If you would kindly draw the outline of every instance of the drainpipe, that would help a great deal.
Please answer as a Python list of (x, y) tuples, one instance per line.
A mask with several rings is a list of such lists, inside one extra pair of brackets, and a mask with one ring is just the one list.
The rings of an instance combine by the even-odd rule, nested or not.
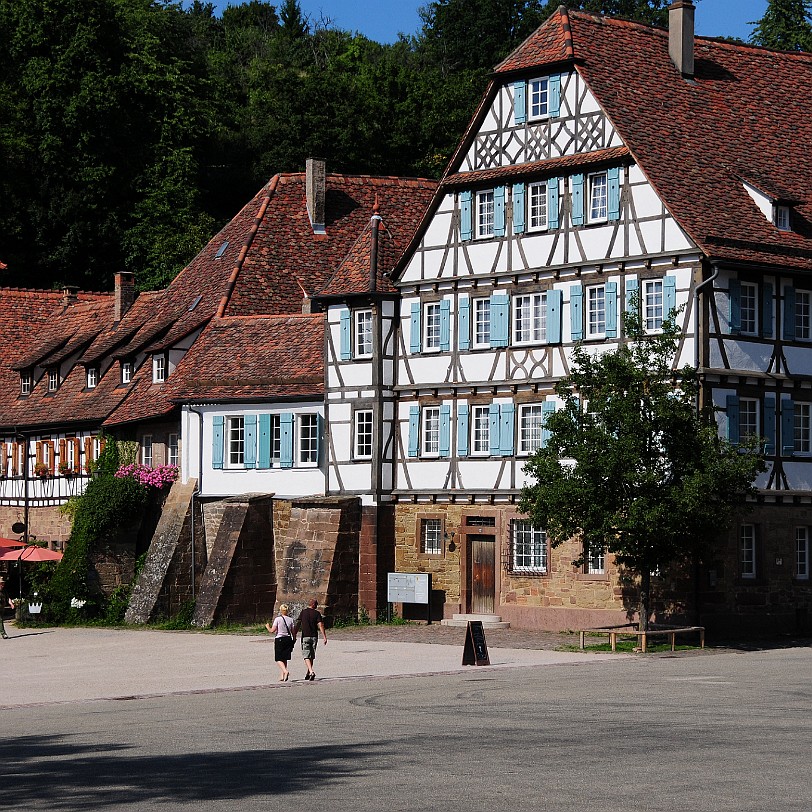
[(372, 228), (370, 251), (370, 281), (369, 288), (372, 293), (376, 292), (377, 280), (378, 250), (378, 245), (379, 229), (382, 219), (379, 213), (379, 206), (377, 194), (376, 194), (371, 221), (371, 230)]
[(188, 407), (189, 411), (194, 413), (199, 416), (199, 446), (198, 475), (191, 499), (191, 511), (192, 515), (191, 534), (191, 576), (192, 598), (194, 601), (196, 592), (195, 587), (195, 520), (196, 516), (195, 505), (196, 497), (200, 495), (203, 471), (203, 413), (190, 404)]

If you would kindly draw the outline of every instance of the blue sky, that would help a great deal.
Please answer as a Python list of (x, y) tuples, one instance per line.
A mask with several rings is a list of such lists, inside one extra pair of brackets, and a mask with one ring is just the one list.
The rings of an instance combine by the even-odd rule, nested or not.
[[(416, 34), (420, 27), (418, 8), (425, 4), (425, 0), (299, 0), (302, 11), (314, 22), (328, 18), (335, 27), (346, 30), (357, 31), (378, 42), (394, 42), (399, 33)], [(705, 36), (737, 36), (747, 41), (752, 28), (748, 23), (761, 18), (767, 6), (767, 0), (698, 0), (697, 5), (696, 22), (698, 34)], [(227, 6), (240, 4), (240, 0), (220, 0), (215, 2), (215, 7), (221, 9)]]

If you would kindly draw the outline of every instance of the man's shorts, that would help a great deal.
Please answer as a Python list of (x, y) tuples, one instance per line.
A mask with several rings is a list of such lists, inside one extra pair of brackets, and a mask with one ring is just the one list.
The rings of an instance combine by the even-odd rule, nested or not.
[(316, 650), (318, 639), (317, 637), (302, 637), (301, 642), (302, 654), (304, 659), (314, 660), (315, 658)]

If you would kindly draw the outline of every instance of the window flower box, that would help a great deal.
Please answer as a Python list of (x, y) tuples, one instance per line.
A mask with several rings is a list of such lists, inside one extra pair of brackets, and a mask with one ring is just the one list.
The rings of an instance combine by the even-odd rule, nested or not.
[(50, 470), (49, 466), (44, 463), (37, 463), (34, 467), (34, 475), (42, 480), (47, 479), (50, 475)]

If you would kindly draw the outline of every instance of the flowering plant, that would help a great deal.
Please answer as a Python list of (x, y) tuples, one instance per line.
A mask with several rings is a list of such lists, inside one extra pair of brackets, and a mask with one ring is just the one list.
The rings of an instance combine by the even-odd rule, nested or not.
[(164, 486), (169, 485), (178, 478), (178, 467), (173, 465), (161, 465), (154, 468), (136, 463), (133, 463), (121, 466), (115, 474), (116, 478), (122, 478), (131, 477), (143, 485), (162, 489)]
[(68, 477), (72, 476), (74, 474), (74, 470), (68, 462), (64, 461), (59, 463), (58, 470), (60, 475)]
[(38, 477), (43, 478), (43, 479), (48, 477), (50, 473), (50, 469), (48, 465), (42, 462), (40, 462), (35, 464), (34, 469), (34, 474)]

